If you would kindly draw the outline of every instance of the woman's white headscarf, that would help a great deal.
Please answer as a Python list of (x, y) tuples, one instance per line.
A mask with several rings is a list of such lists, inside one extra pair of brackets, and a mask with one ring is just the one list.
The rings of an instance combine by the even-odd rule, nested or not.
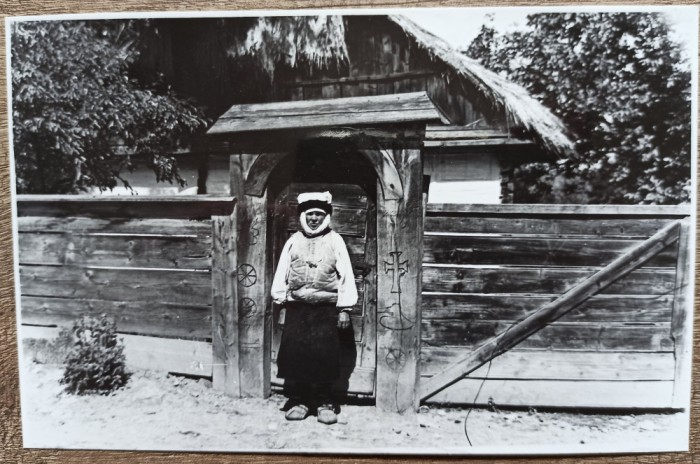
[[(301, 226), (306, 236), (312, 237), (320, 235), (330, 226), (332, 210), (332, 197), (330, 192), (307, 192), (299, 195), (297, 200), (299, 205), (300, 214), (299, 218)], [(327, 214), (317, 229), (313, 230), (308, 226), (306, 218), (306, 212), (319, 211)]]

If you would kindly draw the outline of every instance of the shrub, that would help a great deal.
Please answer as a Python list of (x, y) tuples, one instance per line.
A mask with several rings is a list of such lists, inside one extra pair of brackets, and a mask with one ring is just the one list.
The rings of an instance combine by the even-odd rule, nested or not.
[(116, 326), (113, 320), (104, 314), (99, 318), (84, 316), (77, 321), (73, 327), (74, 344), (67, 357), (65, 371), (60, 383), (66, 385), (65, 389), (69, 393), (80, 395), (84, 394), (97, 393), (106, 395), (126, 385), (130, 374), (126, 371), (125, 358), (121, 342), (117, 339)]

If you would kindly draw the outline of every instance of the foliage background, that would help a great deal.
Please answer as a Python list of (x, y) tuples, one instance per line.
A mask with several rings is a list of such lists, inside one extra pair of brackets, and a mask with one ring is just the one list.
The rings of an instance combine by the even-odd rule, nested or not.
[(148, 21), (127, 21), (51, 21), (14, 23), (12, 31), (12, 49), (13, 129), (18, 193), (73, 193), (93, 187), (108, 189), (121, 183), (128, 185), (121, 175), (124, 169), (133, 169), (129, 154), (137, 153), (143, 156), (158, 181), (180, 182), (172, 152), (188, 136), (204, 129), (206, 124), (198, 109), (176, 95), (154, 75), (150, 81), (138, 81), (129, 75), (129, 67), (138, 56), (136, 45), (141, 29), (148, 26)]
[(561, 118), (576, 140), (577, 155), (554, 163), (529, 164), (519, 169), (516, 175), (515, 201), (521, 203), (613, 203), (676, 204), (690, 201), (691, 131), (690, 65), (682, 55), (680, 46), (672, 37), (665, 17), (659, 13), (549, 13), (529, 15), (526, 29), (500, 34), (487, 24), (467, 48), (466, 53), (487, 67), (522, 85), (536, 98)]

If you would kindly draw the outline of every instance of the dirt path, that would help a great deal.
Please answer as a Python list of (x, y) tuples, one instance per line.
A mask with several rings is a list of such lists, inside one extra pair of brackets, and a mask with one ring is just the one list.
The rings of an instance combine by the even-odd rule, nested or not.
[(320, 424), (312, 417), (302, 422), (287, 422), (280, 411), (285, 399), (277, 394), (266, 400), (229, 398), (211, 388), (210, 383), (146, 371), (135, 372), (126, 388), (109, 396), (77, 396), (65, 394), (58, 382), (62, 372), (58, 366), (26, 363), (23, 367), (22, 403), (25, 443), (27, 447), (162, 450), (252, 451), (308, 451), (377, 453), (384, 451), (407, 453), (513, 453), (553, 451), (579, 453), (614, 447), (640, 450), (682, 448), (685, 441), (677, 432), (685, 427), (686, 416), (682, 414), (609, 415), (473, 410), (468, 419), (468, 433), (474, 447), (469, 446), (465, 433), (464, 420), (468, 411), (456, 408), (423, 408), (420, 414), (403, 416), (382, 413), (370, 406), (344, 406), (337, 425), (327, 426)]

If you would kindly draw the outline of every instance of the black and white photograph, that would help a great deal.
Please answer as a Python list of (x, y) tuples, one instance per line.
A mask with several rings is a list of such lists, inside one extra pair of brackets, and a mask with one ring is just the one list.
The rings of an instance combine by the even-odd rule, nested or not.
[(353, 9), (89, 14), (6, 18), (6, 33), (15, 284), (23, 445), (27, 448), (114, 450), (395, 455), (514, 455), (634, 453), (688, 450), (696, 213), (698, 6)]

